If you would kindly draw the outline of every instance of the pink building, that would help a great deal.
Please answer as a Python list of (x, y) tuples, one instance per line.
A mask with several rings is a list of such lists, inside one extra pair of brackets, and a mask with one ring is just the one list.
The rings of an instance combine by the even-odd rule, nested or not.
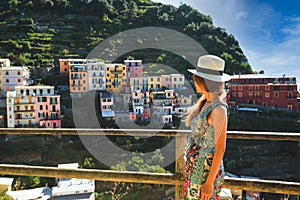
[(139, 78), (143, 76), (143, 67), (142, 60), (134, 60), (134, 58), (129, 58), (126, 60), (124, 60), (124, 64), (126, 65), (126, 73), (127, 77), (126, 84), (127, 82), (126, 86), (129, 87), (130, 85), (130, 79), (133, 78)]
[(172, 80), (170, 75), (162, 75), (161, 78), (161, 85), (166, 87), (170, 89), (171, 89), (172, 85)]
[(60, 100), (59, 96), (52, 95), (54, 96), (36, 96), (35, 99), (35, 108), (36, 124), (38, 124), (39, 123), (41, 127), (52, 128), (54, 128), (61, 127), (60, 112)]
[(101, 92), (100, 95), (100, 105), (101, 113), (103, 118), (115, 118), (115, 113), (113, 109), (114, 102), (111, 93), (107, 92)]
[(15, 91), (8, 91), (7, 102), (7, 121), (8, 127), (14, 127), (23, 126), (21, 127), (39, 126), (49, 128), (57, 128), (61, 127), (61, 123), (60, 114), (61, 114), (60, 107), (60, 96), (55, 94), (54, 90), (54, 86), (16, 86)]

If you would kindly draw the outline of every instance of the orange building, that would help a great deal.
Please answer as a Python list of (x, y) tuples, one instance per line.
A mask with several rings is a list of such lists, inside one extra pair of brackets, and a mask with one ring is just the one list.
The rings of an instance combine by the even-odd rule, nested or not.
[(59, 59), (60, 73), (61, 74), (63, 74), (68, 75), (70, 71), (70, 68), (74, 65), (83, 65), (87, 63), (87, 60), (85, 59)]
[(70, 69), (69, 81), (70, 85), (70, 92), (73, 93), (77, 93), (88, 92), (88, 73), (87, 66), (86, 64), (83, 64), (79, 65), (72, 65)]

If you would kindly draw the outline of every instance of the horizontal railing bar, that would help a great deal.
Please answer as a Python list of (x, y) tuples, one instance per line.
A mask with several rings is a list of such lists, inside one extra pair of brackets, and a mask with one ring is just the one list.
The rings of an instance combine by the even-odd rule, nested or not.
[[(65, 169), (54, 167), (33, 166), (21, 165), (16, 165), (0, 164), (0, 174), (10, 175), (29, 176), (37, 176), (46, 177), (61, 178), (59, 177), (68, 178), (88, 179), (101, 181), (124, 182), (136, 183), (155, 184), (178, 185), (183, 185), (184, 181), (182, 174), (160, 173), (132, 172), (124, 171), (101, 170), (93, 169)], [(250, 179), (240, 178), (232, 178), (226, 177), (223, 187), (233, 189), (272, 193), (283, 194), (300, 195), (300, 183), (292, 182), (269, 180)]]
[(296, 195), (300, 195), (300, 183), (296, 182), (279, 181), (273, 180), (264, 180), (256, 179), (236, 178), (231, 178), (225, 177), (225, 180), (223, 186), (225, 188), (226, 188), (249, 191), (264, 192), (270, 193), (285, 194)]
[[(83, 135), (81, 136), (90, 135), (123, 136), (128, 136), (141, 137), (148, 136), (169, 137), (188, 136), (191, 132), (188, 130), (172, 130), (164, 129), (160, 130), (150, 129), (86, 129), (64, 128), (56, 128), (52, 129), (50, 128), (44, 129), (46, 128), (0, 128), (0, 134), (17, 134), (46, 135), (58, 135), (56, 134), (65, 135)], [(240, 131), (227, 131), (228, 138), (237, 139), (265, 140), (282, 141), (280, 140), (296, 141), (300, 141), (300, 133), (278, 132), (262, 132)]]
[(228, 138), (237, 139), (242, 139), (259, 140), (263, 140), (282, 141), (286, 140), (291, 141), (300, 141), (300, 133), (286, 132), (261, 132), (243, 131), (227, 131), (227, 136)]
[(23, 165), (18, 165), (0, 164), (0, 174), (10, 175), (29, 176), (51, 177), (56, 178), (70, 178), (87, 179), (104, 181), (121, 182), (141, 183), (150, 184), (160, 184), (175, 185), (179, 185), (183, 183), (182, 175), (178, 174), (166, 173), (152, 173), (142, 172), (120, 171), (107, 170), (87, 169), (66, 169), (54, 167), (33, 166)]

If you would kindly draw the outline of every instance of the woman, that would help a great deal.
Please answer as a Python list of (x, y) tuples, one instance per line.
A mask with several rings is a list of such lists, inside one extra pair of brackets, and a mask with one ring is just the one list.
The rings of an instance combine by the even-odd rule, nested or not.
[(187, 70), (193, 74), (197, 93), (202, 93), (202, 97), (198, 100), (197, 104), (190, 109), (185, 120), (186, 125), (191, 126), (192, 135), (188, 140), (185, 155), (185, 170), (186, 178), (184, 192), (184, 200), (214, 200), (219, 198), (219, 194), (221, 190), (221, 186), (223, 182), (223, 175), (224, 171), (222, 161), (226, 146), (227, 114), (227, 105), (225, 101), (226, 95), (224, 88), (225, 82), (230, 80), (230, 76), (224, 73), (225, 63), (221, 58), (211, 55), (205, 55), (200, 57), (196, 69), (190, 70)]

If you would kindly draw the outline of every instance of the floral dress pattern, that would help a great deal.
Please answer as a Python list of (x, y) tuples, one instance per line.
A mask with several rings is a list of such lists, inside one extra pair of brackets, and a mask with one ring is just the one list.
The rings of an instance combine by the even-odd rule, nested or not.
[[(207, 117), (212, 110), (218, 105), (222, 105), (228, 108), (227, 104), (223, 102), (216, 102), (211, 105), (207, 107), (204, 111), (196, 116), (192, 119), (191, 126), (192, 136), (188, 138), (188, 140), (185, 152), (185, 176), (186, 178), (184, 188), (184, 200), (200, 200), (200, 187), (206, 180), (210, 171), (211, 166), (215, 151), (216, 151), (214, 137), (214, 129), (207, 121)], [(220, 193), (224, 178), (224, 172), (223, 161), (218, 172), (215, 180), (214, 185), (213, 195), (211, 199), (212, 200), (218, 199)]]

